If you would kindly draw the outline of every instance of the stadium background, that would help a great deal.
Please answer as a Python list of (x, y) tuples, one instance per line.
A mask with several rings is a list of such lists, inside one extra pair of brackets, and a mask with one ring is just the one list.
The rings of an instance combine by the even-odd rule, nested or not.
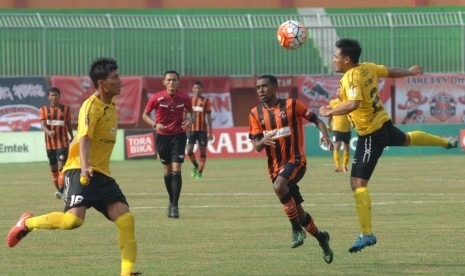
[[(132, 1), (130, 6), (124, 1), (23, 1), (0, 2), (0, 56), (0, 162), (45, 161), (43, 139), (37, 116), (38, 107), (47, 103), (45, 90), (53, 84), (62, 89), (64, 103), (72, 106), (73, 114), (77, 114), (80, 102), (92, 92), (92, 87), (86, 75), (90, 61), (99, 56), (113, 56), (119, 61), (121, 75), (125, 76), (125, 90), (119, 100), (120, 134), (113, 160), (144, 156), (145, 149), (153, 147), (153, 137), (147, 127), (140, 119), (140, 115), (150, 94), (161, 89), (161, 76), (166, 69), (174, 68), (181, 72), (183, 89), (188, 90), (191, 82), (198, 79), (207, 83), (205, 92), (214, 102), (216, 140), (209, 148), (211, 156), (258, 156), (247, 141), (247, 114), (251, 107), (258, 103), (254, 88), (256, 75), (270, 73), (279, 75), (282, 96), (298, 97), (315, 109), (329, 101), (333, 96), (339, 77), (332, 72), (331, 64), (334, 42), (341, 37), (354, 37), (361, 41), (364, 51), (362, 59), (392, 66), (405, 67), (418, 63), (424, 66), (429, 75), (397, 81), (382, 81), (382, 98), (395, 122), (400, 124), (414, 105), (424, 115), (417, 120), (408, 122), (416, 128), (440, 135), (460, 137), (464, 147), (465, 93), (465, 54), (464, 7), (460, 7), (461, 1), (388, 1), (372, 3), (368, 8), (364, 1), (353, 1), (341, 4), (336, 1), (313, 1), (310, 5), (324, 8), (308, 8), (308, 1), (253, 1), (247, 4), (243, 1), (202, 1), (194, 6), (184, 1)], [(285, 51), (275, 41), (276, 26), (290, 18), (303, 22), (311, 34), (307, 43), (296, 51)], [(318, 133), (310, 124), (307, 128), (307, 155), (323, 155), (325, 148), (315, 149)], [(411, 149), (405, 151), (389, 150), (387, 154), (433, 154), (441, 152), (434, 149)], [(406, 125), (400, 127), (407, 130), (413, 127)], [(155, 156), (153, 150), (147, 156)], [(127, 151), (132, 147), (136, 152)]]

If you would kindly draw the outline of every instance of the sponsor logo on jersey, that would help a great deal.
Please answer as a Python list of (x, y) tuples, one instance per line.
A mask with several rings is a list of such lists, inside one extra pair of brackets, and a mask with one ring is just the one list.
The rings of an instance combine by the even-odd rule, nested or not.
[(283, 137), (289, 136), (293, 133), (292, 132), (289, 126), (286, 127), (269, 131), (264, 131), (265, 136), (275, 131), (276, 131), (276, 133), (273, 137), (272, 135), (272, 139), (277, 139)]

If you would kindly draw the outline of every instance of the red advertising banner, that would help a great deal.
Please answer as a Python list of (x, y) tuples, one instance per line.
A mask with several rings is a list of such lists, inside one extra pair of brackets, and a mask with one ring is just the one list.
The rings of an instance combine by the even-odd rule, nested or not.
[[(266, 157), (264, 151), (259, 153), (255, 151), (253, 143), (248, 137), (249, 129), (248, 127), (233, 127), (229, 128), (219, 128), (213, 129), (214, 140), (208, 143), (207, 150), (207, 154), (208, 158), (226, 158), (249, 157)], [(198, 151), (198, 147), (197, 144), (194, 148), (195, 151)]]
[[(335, 98), (336, 92), (340, 84), (340, 77), (309, 76), (298, 76), (297, 78), (298, 98), (304, 102), (307, 106), (315, 112), (323, 105), (328, 105), (331, 100)], [(389, 115), (391, 115), (391, 93), (390, 89), (391, 85), (391, 80), (382, 78), (378, 80), (378, 82), (380, 93), (380, 97), (383, 104)]]
[[(178, 89), (192, 96), (191, 90), (193, 82), (198, 81), (202, 82), (203, 86), (203, 91), (202, 95), (209, 98), (212, 105), (212, 120), (213, 128), (218, 128), (233, 127), (233, 123), (232, 108), (230, 90), (230, 77), (209, 77), (181, 76)], [(164, 90), (163, 81), (163, 77), (144, 77), (147, 93), (147, 98), (149, 98), (153, 93)]]
[(430, 124), (441, 123), (465, 123), (465, 75), (423, 75), (420, 76), (396, 79), (395, 86), (395, 95), (397, 104), (396, 109), (396, 116), (395, 120), (397, 124), (411, 124), (426, 123)]
[(292, 94), (292, 89), (294, 85), (294, 76), (290, 75), (288, 76), (277, 76), (278, 84), (279, 88), (278, 93), (278, 97), (281, 98), (293, 98), (294, 96), (293, 92)]
[(155, 139), (154, 131), (150, 130), (125, 130), (124, 138), (125, 142), (125, 158), (128, 159), (152, 158), (156, 158), (156, 154)]
[[(89, 77), (53, 76), (51, 78), (52, 86), (60, 88), (61, 93), (60, 102), (65, 105), (69, 105), (72, 113), (72, 122), (77, 124), (79, 109), (83, 101), (89, 97), (95, 90), (95, 89)], [(142, 90), (142, 77), (121, 77), (122, 81), (122, 87), (121, 94), (116, 97), (117, 110), (119, 123), (122, 124), (135, 124), (139, 119)]]

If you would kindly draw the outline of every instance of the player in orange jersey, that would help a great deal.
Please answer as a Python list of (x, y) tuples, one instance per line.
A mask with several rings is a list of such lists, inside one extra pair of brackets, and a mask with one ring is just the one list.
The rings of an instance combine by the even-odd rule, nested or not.
[[(192, 98), (192, 105), (196, 122), (192, 126), (192, 130), (187, 135), (188, 138), (187, 153), (194, 167), (191, 176), (197, 179), (201, 179), (206, 160), (207, 143), (213, 139), (212, 129), (211, 108), (211, 104), (208, 98), (202, 96), (203, 84), (198, 81), (193, 83), (192, 91), (194, 95)], [(194, 145), (198, 142), (199, 146), (200, 156), (199, 162), (197, 162), (194, 152)]]
[(302, 118), (315, 124), (322, 134), (321, 143), (326, 143), (332, 151), (333, 145), (329, 137), (325, 124), (299, 100), (291, 99), (279, 99), (277, 95), (278, 85), (276, 77), (269, 75), (262, 75), (257, 79), (256, 87), (259, 98), (262, 103), (252, 109), (249, 115), (249, 138), (254, 141), (255, 149), (259, 152), (265, 150), (268, 160), (268, 166), (269, 176), (272, 181), (275, 193), (283, 205), (284, 211), (292, 224), (293, 234), (292, 248), (302, 245), (306, 236), (304, 229), (318, 240), (320, 246), (323, 250), (324, 261), (329, 264), (333, 259), (333, 253), (329, 245), (330, 236), (328, 232), (319, 230), (310, 214), (305, 211), (302, 206), (303, 198), (299, 191), (298, 183), (303, 177), (306, 171), (306, 154), (304, 148)]
[(64, 177), (62, 170), (65, 163), (66, 163), (68, 155), (69, 142), (74, 139), (71, 124), (71, 116), (69, 106), (63, 105), (59, 103), (60, 95), (60, 90), (54, 86), (48, 89), (48, 98), (50, 102), (50, 106), (44, 106), (40, 108), (40, 113), (41, 127), (45, 134), (46, 149), (50, 167), (53, 184), (54, 184), (57, 190), (55, 193), (56, 198), (61, 200), (63, 191)]

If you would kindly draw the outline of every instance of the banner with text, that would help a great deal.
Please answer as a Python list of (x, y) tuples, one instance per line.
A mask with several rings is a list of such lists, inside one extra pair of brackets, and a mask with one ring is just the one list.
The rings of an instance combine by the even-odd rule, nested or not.
[(292, 90), (294, 86), (294, 76), (290, 75), (285, 75), (287, 76), (276, 76), (278, 83), (279, 88), (278, 91), (278, 97), (283, 98), (293, 98), (294, 96)]
[[(214, 128), (213, 131), (214, 140), (208, 143), (207, 150), (207, 154), (208, 158), (225, 158), (248, 157), (265, 157), (264, 151), (259, 153), (255, 151), (253, 143), (248, 137), (249, 127), (232, 127), (230, 128)], [(194, 150), (196, 152), (198, 152), (198, 145), (195, 145)]]
[[(230, 77), (209, 77), (181, 76), (178, 89), (192, 96), (191, 90), (193, 82), (198, 81), (202, 82), (203, 86), (203, 91), (202, 95), (210, 99), (212, 107), (212, 122), (213, 128), (233, 127), (233, 123), (232, 108), (230, 90)], [(144, 77), (147, 94), (148, 100), (153, 93), (164, 90), (163, 81), (163, 77)]]
[[(28, 132), (0, 132), (0, 163), (15, 163), (38, 162), (44, 162), (44, 169), (48, 161), (45, 143), (44, 133), (41, 131), (30, 131)], [(124, 150), (123, 141), (124, 135), (123, 130), (119, 129), (117, 133), (116, 142), (111, 157), (111, 161), (120, 161), (124, 160)]]
[(48, 95), (47, 94), (48, 86), (45, 78), (37, 78), (19, 77), (17, 78), (0, 78), (0, 132), (21, 131), (40, 130), (41, 128), (39, 114), (40, 106), (49, 105)]
[(125, 130), (124, 134), (125, 146), (125, 159), (156, 159), (157, 157), (155, 143), (155, 131), (148, 129), (146, 130)]
[[(52, 86), (59, 88), (61, 92), (60, 103), (70, 106), (72, 117), (72, 121), (75, 125), (77, 123), (79, 110), (82, 102), (92, 95), (95, 89), (89, 77), (84, 76), (80, 77), (60, 76), (52, 76), (51, 79)], [(120, 95), (116, 96), (117, 111), (118, 115), (118, 120), (120, 124), (133, 124), (138, 122), (140, 112), (142, 89), (142, 77), (121, 77), (122, 83), (122, 87)]]
[[(311, 76), (298, 76), (297, 78), (298, 98), (304, 102), (308, 107), (318, 114), (319, 108), (324, 105), (328, 105), (330, 101), (336, 97), (336, 92), (340, 84), (340, 77)], [(378, 80), (378, 85), (380, 92), (380, 98), (388, 114), (391, 115), (391, 93), (390, 89), (391, 85), (391, 80), (382, 78)]]
[(397, 104), (396, 109), (396, 124), (443, 123), (465, 123), (465, 75), (423, 75), (420, 76), (396, 79), (395, 86), (395, 95)]

